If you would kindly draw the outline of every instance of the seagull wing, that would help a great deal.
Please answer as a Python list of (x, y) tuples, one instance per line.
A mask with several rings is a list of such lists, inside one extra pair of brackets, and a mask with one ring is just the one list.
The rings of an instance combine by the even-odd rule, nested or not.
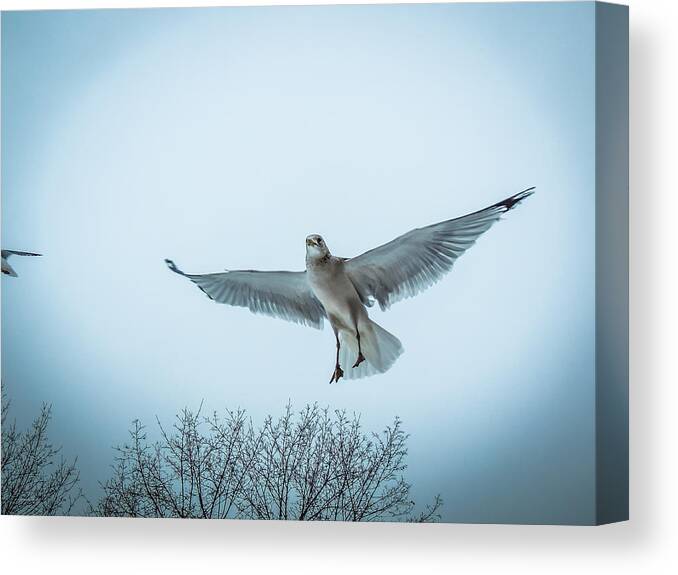
[(1, 249), (1, 254), (2, 258), (6, 259), (7, 258), (11, 255), (28, 256), (41, 256), (42, 254), (12, 250), (7, 250), (3, 249), (2, 251)]
[(479, 236), (486, 231), (506, 212), (534, 192), (533, 187), (482, 210), (460, 217), (413, 230), (385, 244), (346, 261), (345, 269), (365, 305), (372, 305), (375, 299), (383, 311), (402, 299), (417, 295), (438, 281), (451, 270), (457, 258), (473, 245)]
[(241, 270), (207, 274), (187, 274), (182, 271), (170, 260), (165, 260), (171, 270), (191, 280), (211, 299), (219, 303), (248, 308), (253, 312), (263, 314), (312, 327), (322, 330), (325, 314), (324, 309), (312, 292), (306, 278), (306, 272)]
[(4, 255), (3, 256), (1, 260), (1, 268), (2, 274), (4, 274), (8, 275), (12, 277), (18, 277), (18, 274), (16, 272), (6, 259)]

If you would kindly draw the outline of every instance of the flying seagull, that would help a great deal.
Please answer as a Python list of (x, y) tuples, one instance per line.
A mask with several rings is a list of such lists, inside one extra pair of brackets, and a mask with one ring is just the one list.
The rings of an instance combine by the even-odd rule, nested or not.
[(320, 329), (327, 317), (334, 332), (336, 343), (335, 367), (330, 382), (338, 382), (340, 378), (354, 379), (388, 371), (404, 349), (396, 337), (368, 318), (367, 308), (377, 302), (382, 311), (399, 301), (416, 295), (434, 284), (450, 271), (457, 258), (473, 245), (479, 236), (490, 228), (504, 214), (535, 191), (531, 187), (491, 206), (464, 216), (412, 230), (383, 245), (352, 258), (334, 257), (321, 235), (313, 234), (306, 237), (306, 270), (297, 272), (243, 270), (204, 274), (186, 274), (169, 259), (164, 260), (171, 270), (189, 279), (215, 302), (249, 308), (252, 312), (264, 314)]
[(8, 262), (8, 258), (12, 255), (25, 256), (41, 256), (42, 254), (27, 252), (1, 249), (1, 269), (2, 273), (14, 277), (18, 277), (18, 275), (12, 267)]

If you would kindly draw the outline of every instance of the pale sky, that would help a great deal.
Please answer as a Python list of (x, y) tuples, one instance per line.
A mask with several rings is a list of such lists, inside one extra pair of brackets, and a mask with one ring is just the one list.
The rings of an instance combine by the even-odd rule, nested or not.
[[(410, 435), (407, 477), (420, 506), (442, 494), (444, 521), (587, 523), (593, 521), (594, 465), (594, 135), (593, 2), (560, 4), (427, 5), (4, 13), (2, 17), (2, 246), (41, 252), (45, 257), (12, 261), (20, 277), (2, 279), (2, 377), (19, 423), (27, 423), (44, 401), (54, 403), (51, 437), (68, 454), (78, 454), (84, 489), (96, 500), (98, 482), (108, 478), (113, 445), (123, 442), (132, 419), (169, 421), (182, 407), (246, 408), (255, 419), (281, 412), (289, 399), (298, 408), (309, 402), (360, 413), (367, 430), (380, 430), (399, 415)], [(306, 234), (321, 233), (336, 255), (354, 256), (411, 229), (480, 209), (532, 185), (538, 192), (484, 235), (442, 282), (423, 294), (371, 317), (401, 339), (406, 352), (386, 375), (329, 386), (335, 343), (329, 327), (321, 332), (211, 302), (195, 286), (168, 271), (162, 260), (168, 256), (189, 273), (234, 269), (303, 269)]]

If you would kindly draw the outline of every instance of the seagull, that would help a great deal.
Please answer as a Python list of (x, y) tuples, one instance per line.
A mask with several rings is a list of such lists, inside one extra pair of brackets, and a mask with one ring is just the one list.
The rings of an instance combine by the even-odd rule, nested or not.
[(338, 382), (340, 378), (355, 379), (386, 372), (403, 352), (402, 344), (397, 338), (369, 318), (367, 309), (377, 303), (384, 312), (393, 304), (416, 295), (438, 282), (453, 266), (456, 260), (486, 231), (506, 213), (535, 191), (532, 187), (484, 209), (459, 217), (412, 230), (387, 243), (350, 259), (333, 256), (324, 240), (318, 233), (306, 236), (306, 271), (272, 271), (238, 270), (204, 274), (188, 274), (179, 269), (172, 260), (165, 260), (170, 270), (189, 279), (215, 302), (247, 308), (255, 313), (264, 314), (322, 330), (325, 319), (329, 320), (336, 340), (335, 366), (329, 383)]
[(25, 256), (41, 256), (42, 254), (27, 252), (11, 250), (7, 250), (3, 249), (1, 252), (1, 269), (2, 273), (14, 277), (18, 277), (18, 275), (12, 267), (8, 262), (8, 258), (12, 255)]

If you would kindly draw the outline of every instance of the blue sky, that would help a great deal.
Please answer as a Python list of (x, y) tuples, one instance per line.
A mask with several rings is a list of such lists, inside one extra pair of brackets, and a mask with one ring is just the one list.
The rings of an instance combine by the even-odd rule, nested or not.
[[(281, 412), (289, 399), (296, 407), (311, 402), (360, 413), (367, 429), (381, 429), (399, 415), (411, 437), (408, 475), (416, 501), (424, 503), (440, 492), (445, 521), (589, 522), (593, 520), (594, 298), (594, 34), (593, 3), (428, 5), (2, 13), (2, 246), (43, 252), (43, 259), (14, 261), (19, 277), (2, 279), (2, 376), (19, 422), (27, 422), (43, 401), (54, 403), (52, 438), (79, 459), (84, 487), (94, 496), (132, 419), (169, 421), (184, 405), (218, 410), (242, 406), (256, 419)], [(209, 302), (194, 286), (167, 271), (162, 259), (169, 256), (188, 272), (210, 272), (225, 268), (303, 269), (305, 235), (320, 232), (336, 255), (353, 256), (416, 227), (477, 210), (534, 184), (538, 192), (483, 236), (442, 282), (418, 297), (371, 316), (402, 340), (406, 352), (387, 375), (329, 386), (334, 350), (332, 330), (317, 331)]]

